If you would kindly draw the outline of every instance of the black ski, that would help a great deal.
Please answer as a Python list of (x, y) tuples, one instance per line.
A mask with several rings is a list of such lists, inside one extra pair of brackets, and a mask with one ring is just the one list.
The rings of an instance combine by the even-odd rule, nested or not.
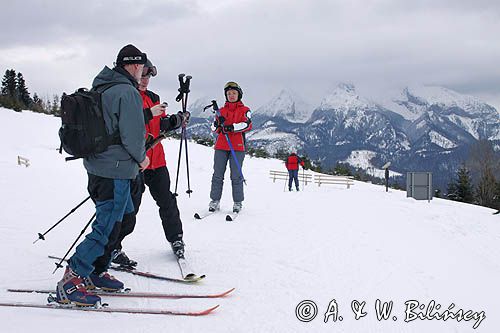
[(225, 221), (232, 222), (230, 221), (235, 221), (239, 215), (239, 213), (237, 212), (232, 212), (234, 213), (227, 214), (225, 219), (227, 220)]
[(194, 214), (194, 218), (197, 220), (201, 220), (218, 212), (219, 211), (207, 211), (209, 212), (201, 213), (202, 214), (196, 213)]

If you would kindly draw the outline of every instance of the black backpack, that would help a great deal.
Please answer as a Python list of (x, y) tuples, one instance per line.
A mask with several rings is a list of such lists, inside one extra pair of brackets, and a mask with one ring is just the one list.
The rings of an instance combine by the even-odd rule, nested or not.
[(61, 142), (59, 152), (62, 153), (62, 149), (73, 157), (67, 157), (66, 160), (71, 160), (81, 158), (86, 158), (105, 151), (111, 144), (121, 144), (119, 132), (109, 135), (107, 131), (103, 115), (102, 104), (102, 93), (113, 86), (121, 83), (108, 83), (89, 90), (82, 88), (69, 95), (63, 94), (61, 101), (61, 113), (62, 125), (59, 131), (59, 135)]

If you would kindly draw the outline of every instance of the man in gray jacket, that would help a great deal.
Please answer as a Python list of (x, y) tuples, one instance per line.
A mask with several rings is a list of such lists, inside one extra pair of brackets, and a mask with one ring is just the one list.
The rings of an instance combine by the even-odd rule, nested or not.
[(92, 230), (77, 247), (75, 253), (70, 259), (62, 280), (57, 284), (57, 301), (61, 303), (72, 303), (83, 306), (92, 306), (100, 302), (100, 298), (86, 290), (97, 288), (109, 291), (116, 291), (123, 288), (123, 283), (108, 274), (109, 256), (106, 252), (106, 247), (119, 231), (123, 219), (135, 217), (134, 207), (131, 196), (131, 186), (139, 171), (139, 166), (142, 170), (148, 166), (149, 160), (145, 153), (145, 128), (142, 107), (142, 99), (136, 88), (148, 56), (134, 46), (129, 44), (121, 49), (116, 59), (116, 67), (112, 69), (105, 67), (94, 80), (92, 88), (102, 93), (102, 108), (107, 129), (109, 134), (114, 134), (117, 139), (107, 150), (92, 157), (83, 159), (88, 175), (88, 191), (96, 206), (96, 218), (92, 225)]

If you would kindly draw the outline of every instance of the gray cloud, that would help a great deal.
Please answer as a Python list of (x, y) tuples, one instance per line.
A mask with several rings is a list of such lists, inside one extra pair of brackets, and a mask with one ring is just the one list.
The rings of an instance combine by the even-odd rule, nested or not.
[(152, 80), (150, 87), (171, 101), (175, 97), (178, 72), (193, 74), (192, 98), (204, 95), (222, 98), (222, 85), (229, 80), (236, 80), (244, 87), (246, 100), (250, 105), (259, 106), (286, 86), (298, 91), (312, 104), (318, 104), (321, 97), (339, 81), (350, 81), (369, 92), (418, 83), (444, 85), (462, 92), (485, 97), (496, 103), (500, 100), (494, 90), (500, 76), (498, 36), (500, 32), (500, 3), (489, 1), (388, 1), (287, 1), (275, 0), (242, 2), (208, 0), (204, 1), (127, 1), (115, 2), (88, 1), (84, 3), (31, 1), (4, 5), (7, 9), (0, 14), (0, 37), (4, 43), (0, 47), (0, 71), (12, 67), (24, 73), (31, 91), (51, 93), (88, 85), (104, 64), (111, 66), (118, 50), (125, 44), (133, 43), (146, 52), (159, 68), (160, 74)]
[(126, 35), (130, 38), (137, 38), (149, 32), (157, 24), (173, 23), (186, 17), (196, 10), (193, 0), (171, 2), (159, 1), (155, 2), (147, 1), (65, 1), (59, 0), (53, 1), (33, 0), (31, 1), (12, 1), (2, 6), (8, 9), (0, 11), (0, 23), (9, 29), (0, 29), (0, 38), (4, 47), (8, 47), (24, 45), (50, 45), (62, 42), (70, 38), (75, 37), (109, 41), (121, 35)]

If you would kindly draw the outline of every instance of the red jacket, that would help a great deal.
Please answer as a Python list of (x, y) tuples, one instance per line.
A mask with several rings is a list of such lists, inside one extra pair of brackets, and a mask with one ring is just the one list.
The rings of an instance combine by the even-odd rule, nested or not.
[(287, 159), (287, 160), (285, 163), (286, 166), (288, 170), (298, 170), (299, 168), (299, 164), (302, 166), (304, 166), (304, 161), (301, 160), (296, 154), (292, 153)]
[[(224, 126), (233, 125), (235, 131), (227, 133), (233, 147), (234, 151), (245, 151), (245, 132), (251, 130), (252, 126), (250, 109), (244, 105), (241, 101), (233, 103), (226, 102), (223, 108), (219, 110), (222, 117), (225, 117)], [(218, 137), (215, 145), (215, 149), (229, 151), (230, 149), (224, 134), (219, 131)]]
[[(147, 152), (147, 156), (150, 158), (150, 163), (147, 169), (156, 169), (161, 167), (166, 166), (165, 156), (162, 144), (161, 142)], [(143, 108), (148, 109), (160, 103), (158, 95), (155, 94), (150, 91), (143, 91), (139, 90), (140, 94), (143, 100)], [(160, 133), (160, 119), (167, 115), (163, 114), (162, 115), (153, 117), (146, 125), (146, 135), (152, 134), (154, 138), (158, 137)]]

